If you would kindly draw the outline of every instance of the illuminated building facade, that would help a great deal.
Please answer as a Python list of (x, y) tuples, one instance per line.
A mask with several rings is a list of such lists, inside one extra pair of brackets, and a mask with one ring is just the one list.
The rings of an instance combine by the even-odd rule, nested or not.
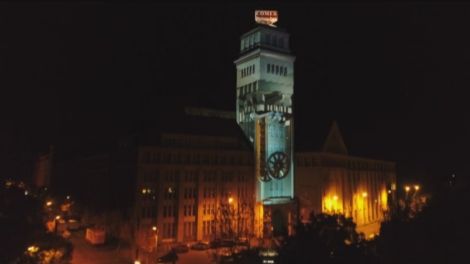
[(395, 163), (352, 156), (349, 155), (336, 123), (334, 122), (321, 152), (302, 152), (296, 154), (296, 195), (299, 199), (300, 207), (299, 217), (301, 221), (308, 222), (310, 212), (318, 213), (343, 214), (347, 217), (352, 217), (357, 226), (357, 231), (362, 232), (368, 237), (379, 233), (381, 221), (385, 220), (396, 203), (396, 172)]
[(253, 145), (255, 161), (255, 232), (258, 237), (262, 237), (272, 228), (275, 234), (288, 234), (293, 223), (295, 210), (293, 205), (294, 191), (293, 136), (294, 128), (292, 102), (294, 79), (294, 65), (295, 57), (291, 54), (289, 46), (289, 34), (273, 25), (277, 18), (277, 11), (256, 11), (255, 20), (259, 23), (257, 27), (241, 36), (240, 57), (235, 61), (237, 78), (236, 87), (236, 104), (237, 122), (242, 129), (246, 137)]
[[(152, 252), (156, 233), (152, 228), (156, 227), (158, 231), (158, 244), (163, 247), (174, 242), (203, 240), (208, 241), (219, 238), (249, 237), (253, 229), (253, 188), (254, 184), (253, 171), (253, 155), (235, 122), (233, 112), (227, 113), (200, 109), (187, 109), (187, 115), (179, 120), (189, 127), (171, 128), (166, 132), (154, 134), (155, 142), (142, 145), (138, 148), (135, 217), (135, 239), (141, 252)], [(213, 128), (227, 128), (222, 131)]]

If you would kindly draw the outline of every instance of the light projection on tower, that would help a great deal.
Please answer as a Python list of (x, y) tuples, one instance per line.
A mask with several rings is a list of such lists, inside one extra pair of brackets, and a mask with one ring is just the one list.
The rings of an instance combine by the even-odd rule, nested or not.
[(289, 46), (289, 33), (273, 25), (278, 21), (278, 13), (274, 10), (255, 10), (255, 21), (260, 25), (240, 37), (240, 57), (235, 61), (237, 72), (237, 96), (236, 100), (237, 116), (237, 122), (242, 129), (246, 137), (253, 145), (255, 160), (256, 192), (256, 202), (266, 205), (275, 204), (282, 204), (290, 202), (294, 196), (293, 136), (294, 124), (292, 106), (294, 67), (295, 57), (291, 54)]

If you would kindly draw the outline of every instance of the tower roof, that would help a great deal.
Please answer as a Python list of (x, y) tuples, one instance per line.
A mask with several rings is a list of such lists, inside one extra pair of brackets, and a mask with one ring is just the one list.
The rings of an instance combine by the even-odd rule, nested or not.
[(336, 121), (333, 121), (330, 131), (323, 146), (322, 152), (339, 154), (348, 155), (347, 147), (346, 146), (343, 139)]

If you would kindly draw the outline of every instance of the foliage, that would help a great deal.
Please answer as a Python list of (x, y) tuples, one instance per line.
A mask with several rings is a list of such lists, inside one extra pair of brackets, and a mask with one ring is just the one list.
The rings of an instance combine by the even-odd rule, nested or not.
[(468, 224), (470, 221), (470, 217), (464, 208), (468, 205), (470, 201), (469, 190), (468, 186), (460, 189), (456, 188), (441, 189), (434, 196), (428, 206), (423, 209), (421, 213), (412, 218), (406, 217), (399, 215), (390, 221), (383, 224), (381, 230), (381, 234), (377, 241), (377, 248), (380, 258), (380, 263), (451, 263), (458, 263), (458, 260), (467, 258), (466, 254), (468, 242), (467, 241), (470, 236), (470, 229)]
[(356, 233), (355, 229), (356, 225), (351, 218), (346, 218), (342, 215), (331, 215), (321, 214), (315, 215), (311, 214), (310, 223), (306, 224), (299, 224), (296, 230), (296, 235), (288, 239), (280, 252), (280, 263), (309, 263), (313, 262), (318, 263), (366, 263), (371, 262), (374, 258), (367, 249), (367, 245), (362, 236)]
[(46, 234), (35, 238), (33, 245), (38, 250), (32, 251), (26, 250), (22, 256), (19, 259), (17, 263), (20, 264), (63, 264), (70, 263), (72, 256), (73, 247), (71, 243), (63, 238), (52, 234)]

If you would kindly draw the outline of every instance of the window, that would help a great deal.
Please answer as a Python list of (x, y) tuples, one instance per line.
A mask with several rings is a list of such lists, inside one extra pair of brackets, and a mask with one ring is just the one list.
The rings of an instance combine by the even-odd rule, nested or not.
[(270, 73), (271, 71), (271, 64), (267, 64), (267, 72)]

